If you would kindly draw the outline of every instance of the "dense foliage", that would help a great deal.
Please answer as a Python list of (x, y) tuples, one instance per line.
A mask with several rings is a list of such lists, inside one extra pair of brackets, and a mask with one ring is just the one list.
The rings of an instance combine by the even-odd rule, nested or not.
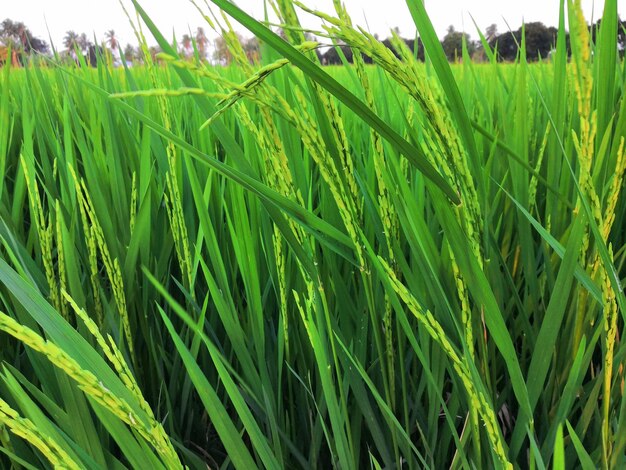
[[(420, 62), (397, 34), (385, 45), (354, 27), (338, 1), (332, 15), (277, 0), (287, 42), (225, 0), (212, 1), (260, 39), (263, 64), (251, 66), (249, 53), (225, 20), (213, 22), (236, 66), (213, 68), (181, 57), (136, 3), (138, 13), (162, 50), (157, 67), (139, 28), (145, 68), (57, 66), (0, 69), (0, 448), (3, 465), (30, 468), (363, 468), (623, 468), (626, 464), (626, 401), (623, 397), (625, 349), (622, 337), (626, 304), (623, 292), (626, 201), (623, 196), (626, 126), (625, 71), (617, 53), (617, 2), (607, 0), (600, 32), (593, 42), (577, 1), (568, 3), (571, 56), (568, 60), (564, 1), (552, 61), (532, 65), (526, 61), (527, 38), (520, 35), (521, 53), (514, 63), (501, 65), (487, 38), (483, 41), (487, 63), (450, 65), (420, 1), (408, 1), (429, 63)], [(297, 14), (324, 17), (328, 39), (358, 51), (350, 67), (320, 67), (316, 43), (305, 39)]]

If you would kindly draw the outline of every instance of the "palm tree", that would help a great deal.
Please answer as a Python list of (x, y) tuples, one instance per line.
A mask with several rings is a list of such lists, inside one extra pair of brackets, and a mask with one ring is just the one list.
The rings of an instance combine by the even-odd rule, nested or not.
[(81, 49), (84, 53), (88, 50), (91, 43), (85, 33), (81, 33), (79, 37), (78, 38), (78, 44)]
[(114, 51), (118, 49), (119, 45), (119, 43), (115, 34), (115, 31), (112, 29), (105, 33), (106, 41), (108, 44), (111, 50)]
[(76, 48), (79, 44), (79, 35), (71, 30), (66, 32), (63, 40), (63, 44), (69, 54), (75, 57), (75, 52)]
[(201, 60), (205, 60), (207, 55), (207, 49), (209, 41), (202, 27), (198, 27), (196, 33), (196, 42)]

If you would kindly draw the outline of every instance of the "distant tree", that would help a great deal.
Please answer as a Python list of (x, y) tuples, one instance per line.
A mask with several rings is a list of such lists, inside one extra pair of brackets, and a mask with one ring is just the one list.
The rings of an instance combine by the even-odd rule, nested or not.
[(182, 54), (186, 57), (188, 57), (191, 55), (193, 42), (191, 36), (188, 34), (184, 34), (181, 41), (182, 45), (182, 51), (181, 49)]
[(496, 49), (498, 59), (505, 61), (512, 61), (516, 60), (518, 53), (518, 44), (521, 40), (521, 34), (518, 32), (510, 32), (510, 31), (496, 36), (490, 43), (491, 46)]
[(247, 57), (250, 63), (255, 63), (259, 61), (260, 57), (260, 45), (258, 39), (255, 37), (253, 37), (248, 39), (243, 42), (243, 47)]
[(78, 38), (78, 44), (80, 49), (85, 53), (87, 52), (89, 48), (92, 44), (85, 33), (81, 33)]
[(73, 56), (75, 55), (75, 51), (79, 44), (79, 35), (71, 30), (66, 32), (63, 40), (63, 44), (69, 54)]
[(602, 18), (599, 18), (595, 23), (590, 25), (589, 28), (589, 33), (590, 31), (592, 41), (597, 44), (599, 38), (602, 22)]
[(48, 44), (44, 41), (35, 37), (29, 29), (21, 22), (15, 22), (10, 19), (5, 19), (0, 25), (0, 42), (16, 51), (20, 54), (45, 53), (49, 50)]
[(498, 34), (497, 25), (495, 24), (490, 24), (485, 31), (485, 39), (489, 42), (496, 38)]
[(209, 41), (202, 27), (198, 27), (196, 33), (196, 42), (198, 50), (199, 55), (201, 60), (206, 60), (208, 49)]
[[(488, 56), (486, 52), (485, 47), (481, 41), (477, 41), (474, 48), (474, 52), (471, 57), (473, 62), (484, 62), (487, 60)], [(498, 35), (497, 28), (497, 24), (490, 24), (486, 29), (483, 35), (486, 42), (492, 49), (495, 44), (494, 42)]]
[(286, 41), (290, 40), (289, 39), (288, 36), (288, 32), (283, 28), (277, 28), (276, 33), (280, 38)]
[[(541, 22), (532, 22), (530, 23), (526, 23), (524, 28), (525, 34), (527, 56), (529, 60), (544, 59), (548, 57), (550, 52), (556, 43), (556, 38), (546, 26)], [(520, 30), (520, 38), (521, 36), (521, 28)]]
[(409, 48), (414, 54), (417, 60), (424, 62), (425, 60), (425, 49), (423, 43), (421, 39), (417, 38), (418, 39), (409, 39), (405, 40)]
[(134, 47), (133, 63), (136, 64), (143, 64), (145, 61), (144, 51), (142, 47), (136, 46), (138, 47)]
[[(626, 21), (620, 21), (618, 17), (617, 26), (617, 46), (620, 56), (623, 56), (626, 48)], [(602, 24), (602, 19), (600, 18), (595, 24), (591, 25), (590, 30), (593, 42), (596, 43), (598, 42)]]
[[(233, 62), (233, 57), (223, 36), (219, 36), (214, 43), (214, 49), (212, 57), (215, 62), (221, 65), (229, 65)], [(258, 39), (255, 37), (247, 39), (238, 33), (235, 34), (243, 49), (249, 62), (254, 63), (258, 61), (260, 57), (260, 45)]]
[[(340, 52), (344, 55), (348, 63), (353, 63), (353, 50), (347, 45), (343, 43), (339, 43), (335, 47), (329, 48), (322, 55), (320, 52), (320, 60), (323, 65), (339, 65), (343, 63), (341, 59)], [(410, 51), (416, 56), (417, 60), (424, 61), (425, 59), (425, 52), (423, 44), (420, 39), (410, 39), (398, 38), (404, 42)], [(388, 38), (382, 41), (382, 44), (393, 52), (395, 56), (399, 58), (400, 54), (396, 49), (391, 38)], [(372, 58), (364, 54), (363, 54), (364, 63), (372, 63)]]
[(157, 56), (160, 52), (162, 52), (161, 48), (157, 46), (150, 46), (148, 50), (151, 58), (154, 63), (160, 62)]
[[(551, 38), (551, 42), (552, 48), (556, 47), (557, 40), (558, 34), (558, 30), (555, 26), (551, 26), (547, 28)], [(566, 38), (568, 36), (567, 32), (566, 34)]]
[(88, 41), (86, 49), (84, 52), (84, 57), (87, 64), (92, 67), (97, 67), (98, 61), (102, 58), (107, 54), (107, 50), (103, 47), (94, 44)]
[(119, 47), (119, 43), (114, 30), (112, 29), (105, 33), (106, 41), (112, 51), (116, 51)]
[(509, 61), (513, 61), (518, 58), (519, 50), (519, 46), (522, 42), (522, 31), (524, 30), (526, 45), (526, 54), (527, 60), (532, 61), (548, 58), (551, 50), (555, 47), (556, 43), (557, 29), (553, 27), (548, 28), (542, 22), (532, 22), (527, 24), (515, 31), (502, 34), (497, 36), (489, 42), (493, 47), (497, 47), (498, 60)]
[(353, 53), (352, 48), (343, 43), (339, 43), (333, 47), (328, 48), (328, 49), (322, 56), (321, 64), (328, 65), (340, 65), (343, 63), (340, 52), (344, 55), (348, 63), (353, 63)]
[(463, 46), (463, 42), (465, 39), (467, 46), (470, 57), (474, 51), (474, 45), (467, 34), (455, 30), (454, 26), (450, 25), (448, 28), (447, 32), (442, 41), (442, 46), (449, 61), (458, 61), (462, 56)]
[(213, 59), (217, 64), (226, 66), (231, 64), (232, 60), (232, 55), (223, 36), (218, 36), (215, 41), (214, 44)]
[(134, 63), (136, 59), (136, 48), (130, 43), (125, 46), (123, 54), (124, 54), (124, 58), (127, 63)]
[[(418, 60), (423, 62), (425, 59), (425, 50), (422, 41), (418, 37), (417, 41), (414, 39), (408, 39), (400, 38), (406, 45), (413, 54)], [(388, 38), (382, 41), (383, 46), (384, 45), (393, 52), (396, 57), (400, 58), (400, 53), (396, 49), (393, 43), (391, 38)], [(367, 56), (365, 60), (367, 64), (372, 61)]]

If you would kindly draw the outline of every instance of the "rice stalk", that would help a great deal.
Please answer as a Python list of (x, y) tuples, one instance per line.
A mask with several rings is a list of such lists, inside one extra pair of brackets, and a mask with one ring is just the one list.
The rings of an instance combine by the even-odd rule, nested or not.
[(61, 445), (40, 432), (33, 422), (26, 418), (20, 416), (18, 412), (12, 408), (4, 400), (0, 399), (0, 422), (4, 426), (12, 433), (28, 442), (39, 450), (55, 469), (59, 469), (78, 470), (82, 467), (72, 459), (65, 451)]

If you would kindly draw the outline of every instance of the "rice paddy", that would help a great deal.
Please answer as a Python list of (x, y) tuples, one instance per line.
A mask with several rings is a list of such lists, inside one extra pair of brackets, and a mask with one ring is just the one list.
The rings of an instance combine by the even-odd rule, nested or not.
[[(485, 42), (487, 63), (448, 63), (421, 1), (407, 1), (428, 57), (424, 64), (396, 37), (394, 53), (354, 24), (338, 1), (334, 11), (318, 12), (291, 0), (275, 2), (287, 41), (225, 0), (212, 0), (214, 16), (205, 11), (208, 24), (223, 34), (235, 65), (215, 68), (182, 58), (136, 2), (137, 32), (146, 53), (146, 66), (114, 68), (101, 62), (97, 68), (50, 65), (0, 69), (0, 447), (2, 466), (16, 468), (124, 469), (287, 468), (623, 468), (626, 464), (626, 401), (624, 397), (624, 239), (626, 148), (625, 68), (617, 53), (617, 1), (607, 0), (597, 41), (593, 44), (578, 1), (562, 2), (558, 39), (550, 61), (527, 63), (523, 37), (517, 61), (502, 65)], [(370, 66), (355, 52), (353, 65), (321, 67), (314, 52), (318, 46), (299, 29), (298, 14), (322, 17), (328, 42), (344, 43), (373, 60)], [(262, 63), (252, 65), (226, 18), (236, 19), (260, 39)], [(163, 49), (157, 64), (151, 61), (144, 35)]]

